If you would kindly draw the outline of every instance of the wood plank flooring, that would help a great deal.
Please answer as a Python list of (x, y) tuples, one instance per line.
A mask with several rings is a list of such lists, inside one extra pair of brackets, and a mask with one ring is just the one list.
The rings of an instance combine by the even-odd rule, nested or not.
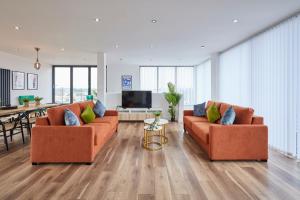
[(21, 141), (16, 137), (10, 146), (11, 150), (7, 153), (3, 144), (3, 140), (0, 140), (0, 199), (60, 199), (135, 200), (155, 200), (172, 199), (176, 200), (229, 199), (300, 199), (300, 165), (294, 160), (287, 158), (271, 150), (269, 162), (211, 162), (189, 135), (183, 134), (182, 125), (177, 123), (169, 124), (167, 130), (169, 142), (161, 151), (150, 152), (141, 148), (141, 140), (143, 133), (143, 123), (120, 123), (119, 132), (99, 153), (93, 165), (65, 164), (49, 164), (32, 166), (29, 159), (30, 145), (27, 137), (27, 145), (23, 145)]

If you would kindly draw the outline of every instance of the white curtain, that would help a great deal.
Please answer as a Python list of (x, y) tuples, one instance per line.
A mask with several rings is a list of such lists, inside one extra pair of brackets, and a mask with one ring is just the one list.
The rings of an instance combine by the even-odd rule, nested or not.
[(143, 90), (151, 90), (153, 92), (157, 92), (157, 75), (158, 75), (157, 71), (157, 67), (140, 67), (140, 88)]
[(300, 71), (300, 17), (294, 17), (288, 20), (240, 45), (221, 54), (220, 58), (219, 89), (219, 100), (246, 106), (252, 106), (255, 110), (255, 114), (263, 116), (269, 128), (269, 145), (287, 154), (300, 157), (300, 136), (299, 132), (300, 114), (299, 115), (300, 107), (300, 89), (299, 85)]
[(177, 72), (176, 83), (177, 91), (182, 94), (183, 94), (184, 101), (184, 105), (187, 106), (189, 106), (194, 105), (195, 101), (195, 96), (194, 77), (194, 67), (177, 67)]
[(212, 61), (208, 60), (197, 66), (196, 67), (196, 102), (197, 104), (201, 103), (206, 102), (209, 100), (211, 100), (211, 62)]
[(168, 83), (171, 82), (174, 84), (175, 84), (175, 67), (159, 67), (158, 70), (159, 77), (158, 82), (158, 91), (159, 93), (163, 92), (167, 92), (168, 90)]

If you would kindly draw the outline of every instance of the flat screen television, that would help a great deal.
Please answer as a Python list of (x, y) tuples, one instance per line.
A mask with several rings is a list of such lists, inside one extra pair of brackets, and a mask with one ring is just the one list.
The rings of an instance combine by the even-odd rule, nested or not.
[(122, 107), (125, 108), (151, 108), (152, 106), (152, 91), (122, 91)]

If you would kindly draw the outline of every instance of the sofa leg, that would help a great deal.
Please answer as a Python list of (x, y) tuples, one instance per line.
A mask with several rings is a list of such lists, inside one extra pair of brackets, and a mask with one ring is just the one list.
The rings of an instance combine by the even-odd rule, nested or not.
[(92, 165), (92, 162), (88, 162), (86, 163), (84, 164), (86, 165)]
[(38, 165), (38, 163), (36, 162), (32, 162), (32, 165)]
[(257, 161), (263, 162), (267, 162), (269, 160), (265, 159), (262, 159)]

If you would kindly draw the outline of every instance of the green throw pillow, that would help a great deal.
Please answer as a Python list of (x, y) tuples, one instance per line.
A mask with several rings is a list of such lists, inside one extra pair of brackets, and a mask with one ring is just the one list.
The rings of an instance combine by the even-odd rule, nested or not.
[(210, 106), (207, 110), (207, 117), (209, 122), (212, 123), (216, 122), (221, 116), (216, 105), (214, 104)]
[(83, 121), (87, 124), (92, 122), (95, 118), (96, 117), (91, 107), (88, 105), (85, 109), (81, 114), (81, 117)]

